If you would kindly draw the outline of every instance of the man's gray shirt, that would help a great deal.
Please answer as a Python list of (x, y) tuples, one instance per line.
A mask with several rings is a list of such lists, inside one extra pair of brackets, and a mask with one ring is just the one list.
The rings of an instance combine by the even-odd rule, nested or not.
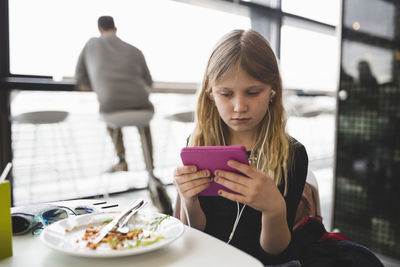
[(76, 81), (78, 85), (85, 85), (91, 87), (97, 94), (101, 112), (110, 112), (122, 110), (137, 109), (146, 107), (150, 104), (148, 99), (152, 83), (152, 78), (144, 57), (141, 51), (135, 47), (121, 40), (114, 34), (105, 34), (97, 38), (91, 38), (86, 44), (79, 57), (75, 75)]

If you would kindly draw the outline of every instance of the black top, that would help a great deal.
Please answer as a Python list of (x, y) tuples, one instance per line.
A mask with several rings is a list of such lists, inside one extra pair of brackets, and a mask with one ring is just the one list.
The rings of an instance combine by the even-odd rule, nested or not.
[[(293, 259), (293, 246), (292, 241), (285, 251), (278, 255), (271, 255), (264, 251), (259, 242), (261, 231), (261, 212), (250, 207), (246, 206), (243, 212), (232, 240), (230, 244), (257, 258), (266, 265), (279, 263), (289, 261)], [(205, 232), (223, 241), (227, 242), (237, 215), (237, 206), (236, 202), (217, 196), (199, 196), (200, 204), (206, 216), (207, 221), (206, 225)], [(297, 209), (303, 190), (307, 174), (308, 166), (308, 157), (304, 146), (295, 140), (290, 143), (291, 151), (294, 151), (292, 163), (292, 167), (288, 167), (288, 183), (287, 194), (285, 198), (287, 209), (287, 221), (290, 231), (292, 230)], [(284, 191), (284, 181), (278, 187), (282, 195)], [(239, 203), (241, 209), (243, 204)]]

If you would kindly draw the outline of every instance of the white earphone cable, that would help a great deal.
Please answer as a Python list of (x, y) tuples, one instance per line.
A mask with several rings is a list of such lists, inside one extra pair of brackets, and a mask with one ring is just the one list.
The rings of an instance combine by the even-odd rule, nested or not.
[[(242, 214), (246, 206), (246, 204), (244, 204), (239, 214), (239, 204), (237, 201), (237, 207), (238, 209), (236, 218), (231, 233), (227, 242), (229, 244), (231, 241), (233, 237), (237, 227)], [(268, 136), (269, 129), (270, 123), (270, 118), (271, 120), (269, 109), (267, 110), (269, 119), (268, 120), (267, 128), (266, 133), (264, 137), (263, 142), (258, 154), (256, 168), (259, 169), (259, 166), (261, 157), (261, 153), (265, 144), (267, 136)]]
[(176, 186), (177, 191), (180, 198), (181, 205), (183, 206), (184, 211), (189, 228), (190, 226), (191, 228), (190, 218), (188, 212), (187, 206), (186, 205), (185, 200), (181, 191), (179, 187), (180, 186)]

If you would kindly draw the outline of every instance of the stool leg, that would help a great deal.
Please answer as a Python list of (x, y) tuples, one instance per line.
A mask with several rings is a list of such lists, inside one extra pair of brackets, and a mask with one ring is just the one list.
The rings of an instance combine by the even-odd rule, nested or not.
[[(110, 163), (108, 162), (112, 162), (112, 158), (108, 156), (106, 157), (106, 146), (108, 144), (109, 138), (107, 135), (111, 136), (112, 142), (113, 144), (114, 142), (114, 135), (111, 129), (112, 128), (106, 127), (106, 130), (104, 134), (104, 137), (102, 149), (102, 164), (101, 164), (99, 169), (103, 168), (104, 165)], [(103, 195), (104, 199), (109, 197), (108, 188), (108, 177), (106, 177), (105, 173), (106, 173), (103, 169), (100, 174), (101, 179), (99, 183), (97, 183), (97, 191), (99, 195)], [(109, 153), (107, 153), (107, 155), (109, 155)]]
[(33, 192), (32, 188), (33, 184), (33, 180), (35, 176), (34, 173), (35, 165), (37, 157), (37, 152), (38, 144), (37, 146), (38, 126), (36, 125), (34, 125), (33, 139), (32, 150), (32, 156), (29, 174), (29, 186), (28, 184), (29, 192), (29, 201), (31, 202), (33, 199)]
[(173, 211), (171, 201), (166, 191), (165, 187), (162, 183), (158, 178), (154, 176), (153, 171), (154, 167), (153, 162), (153, 156), (151, 134), (149, 125), (142, 127), (137, 127), (140, 134), (142, 146), (143, 154), (146, 166), (146, 170), (148, 171), (149, 175), (148, 188), (149, 192), (153, 205), (157, 207), (161, 213), (172, 215)]
[(61, 195), (62, 195), (63, 187), (61, 183), (62, 182), (61, 175), (62, 172), (58, 169), (60, 162), (64, 161), (63, 160), (62, 155), (64, 155), (68, 156), (66, 152), (62, 154), (61, 153), (57, 153), (58, 144), (57, 144), (59, 140), (58, 130), (57, 128), (60, 124), (57, 123), (53, 124), (43, 125), (43, 127), (47, 127), (49, 130), (50, 140), (52, 144), (52, 146), (49, 150), (49, 159), (52, 163), (52, 167), (56, 177), (56, 181), (54, 182), (58, 185), (57, 188), (57, 193), (60, 198), (62, 198)]
[(107, 127), (107, 130), (112, 139), (113, 145), (114, 143), (114, 148), (119, 159), (125, 159), (125, 149), (123, 139), (122, 128), (115, 128)]
[(138, 129), (140, 136), (143, 154), (145, 162), (146, 168), (146, 169), (150, 175), (153, 175), (154, 166), (153, 163), (153, 159), (152, 142), (150, 129), (149, 125), (141, 127), (138, 127)]
[[(109, 164), (113, 164), (114, 156), (113, 157), (114, 147), (114, 135), (112, 129), (107, 126), (105, 129), (104, 137), (102, 143), (103, 144), (102, 149), (102, 153), (101, 151), (102, 156), (102, 160), (99, 167), (99, 170), (101, 170), (101, 174), (103, 175), (105, 171), (106, 170), (102, 170), (103, 167)], [(111, 138), (112, 145), (112, 149), (110, 152), (108, 149), (108, 143), (110, 139)]]
[[(58, 123), (54, 126), (57, 130), (60, 137), (60, 143), (64, 148), (66, 152), (66, 159), (70, 167), (71, 173), (74, 173), (74, 180), (72, 186), (76, 197), (80, 197), (79, 180), (85, 177), (81, 163), (84, 162), (80, 159), (80, 155), (77, 149), (77, 145), (75, 141), (75, 137), (73, 134), (69, 124), (67, 123), (64, 124), (64, 130), (62, 124)], [(71, 179), (70, 174), (67, 178)], [(70, 146), (68, 145), (70, 142)], [(75, 167), (74, 165), (75, 162)]]

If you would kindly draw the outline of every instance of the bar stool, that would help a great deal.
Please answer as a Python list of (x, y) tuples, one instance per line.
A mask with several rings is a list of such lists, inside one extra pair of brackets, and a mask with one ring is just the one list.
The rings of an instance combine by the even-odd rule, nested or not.
[(14, 122), (21, 123), (28, 123), (37, 125), (42, 124), (46, 124), (59, 123), (65, 121), (69, 114), (68, 112), (64, 111), (36, 111), (34, 112), (30, 112), (22, 113), (16, 116), (12, 117), (12, 121)]
[(170, 115), (166, 117), (167, 120), (176, 121), (186, 123), (194, 122), (194, 119), (195, 115), (194, 111), (187, 111), (185, 112), (181, 112)]
[(154, 171), (152, 144), (150, 128), (150, 122), (154, 114), (154, 110), (125, 110), (121, 111), (106, 113), (101, 113), (101, 116), (109, 128), (118, 129), (132, 126), (137, 127), (140, 136), (143, 155), (147, 172), (149, 177), (147, 189), (149, 190), (150, 196), (154, 206), (155, 206), (163, 213), (172, 215), (172, 206), (171, 201), (162, 183), (158, 178), (154, 176), (153, 169)]
[[(22, 113), (18, 115), (11, 117), (11, 122), (19, 124), (29, 124), (34, 125), (33, 136), (33, 140), (31, 162), (29, 168), (29, 195), (32, 196), (32, 184), (34, 169), (36, 166), (37, 159), (39, 155), (38, 144), (39, 139), (38, 135), (39, 127), (45, 125), (54, 125), (51, 130), (54, 131), (58, 131), (58, 133), (61, 137), (62, 144), (65, 150), (69, 150), (69, 140), (62, 133), (62, 131), (59, 127), (60, 123), (64, 123), (70, 113), (65, 111), (47, 110), (45, 111), (38, 111)], [(57, 175), (57, 182), (61, 183), (60, 176), (61, 171), (58, 168), (57, 163), (51, 164), (51, 162), (57, 153), (52, 156), (48, 155), (49, 163), (49, 170), (53, 169)], [(67, 160), (71, 163), (68, 156), (67, 154)], [(55, 144), (52, 148), (52, 150), (55, 150)], [(74, 184), (74, 190), (76, 193), (76, 187)], [(44, 154), (42, 150), (40, 155)], [(54, 132), (51, 135), (55, 136)], [(59, 185), (58, 188), (62, 188)]]

